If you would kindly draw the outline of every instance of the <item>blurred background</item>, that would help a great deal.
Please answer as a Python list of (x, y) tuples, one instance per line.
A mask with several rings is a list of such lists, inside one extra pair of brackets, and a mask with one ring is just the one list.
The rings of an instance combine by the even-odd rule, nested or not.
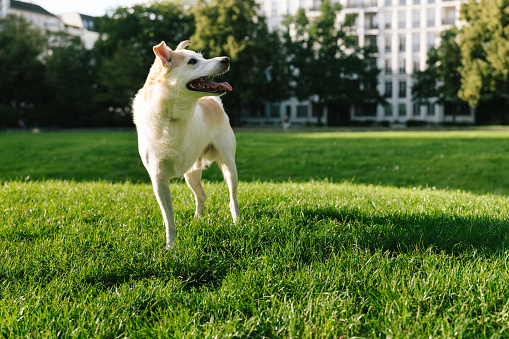
[(231, 84), (234, 90), (223, 97), (226, 110), (235, 126), (293, 126), (414, 126), (437, 125), (504, 124), (509, 122), (507, 101), (509, 41), (503, 29), (509, 18), (507, 5), (490, 0), (464, 2), (460, 0), (271, 0), (125, 1), (26, 1), (0, 0), (0, 129), (44, 127), (51, 128), (132, 127), (131, 101), (138, 89), (142, 87), (154, 58), (152, 47), (163, 40), (173, 49), (182, 40), (192, 40), (191, 49), (202, 52), (206, 58), (227, 55), (233, 60), (231, 70), (220, 79)]

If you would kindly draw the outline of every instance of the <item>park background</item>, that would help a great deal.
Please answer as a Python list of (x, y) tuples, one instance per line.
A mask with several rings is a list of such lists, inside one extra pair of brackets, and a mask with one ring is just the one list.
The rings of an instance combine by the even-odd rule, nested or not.
[[(77, 40), (59, 34), (60, 41), (46, 54), (47, 38), (20, 18), (8, 17), (0, 33), (1, 107), (0, 164), (0, 337), (58, 338), (63, 337), (101, 338), (150, 337), (191, 338), (472, 338), (505, 338), (509, 329), (509, 221), (509, 161), (509, 130), (503, 126), (476, 126), (420, 128), (332, 128), (276, 130), (236, 128), (240, 221), (234, 225), (229, 215), (227, 189), (215, 164), (204, 173), (204, 186), (208, 199), (203, 217), (194, 219), (193, 195), (181, 178), (170, 182), (178, 232), (176, 245), (170, 251), (165, 250), (162, 218), (146, 172), (137, 153), (137, 138), (130, 118), (129, 101), (142, 84), (153, 57), (150, 46), (164, 39), (174, 46), (192, 32), (177, 31), (156, 15), (179, 13), (179, 23), (199, 26), (196, 14), (181, 11), (177, 3), (163, 2), (147, 6), (119, 9), (102, 23), (112, 27), (98, 46), (88, 50)], [(302, 39), (287, 44), (265, 29), (262, 17), (255, 26), (250, 20), (234, 30), (255, 28), (261, 39), (231, 40), (226, 19), (240, 18), (249, 1), (211, 1), (212, 7), (200, 2), (204, 13), (224, 13), (213, 24), (205, 20), (202, 27), (223, 41), (193, 39), (193, 45), (216, 54), (238, 55), (237, 63), (248, 65), (228, 73), (235, 91), (224, 97), (233, 124), (239, 123), (235, 103), (256, 104), (260, 95), (297, 95), (298, 89), (309, 95), (308, 82), (293, 89), (295, 67), (278, 55), (278, 48), (295, 48), (316, 74), (316, 60)], [(494, 8), (490, 9), (491, 24), (481, 24), (483, 51), (475, 49), (477, 73), (469, 84), (480, 84), (479, 101), (504, 104), (502, 64), (490, 53), (496, 45), (503, 58), (504, 38)], [(446, 93), (442, 61), (421, 75)], [(270, 60), (279, 79), (260, 76)], [(350, 76), (336, 85), (354, 86), (358, 77)], [(19, 118), (29, 127), (16, 131)], [(305, 35), (319, 27), (306, 24)], [(128, 129), (92, 129), (119, 125)], [(490, 35), (499, 45), (488, 43)], [(422, 86), (424, 92), (437, 87)]]
[[(270, 28), (256, 1), (164, 1), (118, 8), (99, 18), (86, 17), (81, 24), (98, 31), (99, 37), (95, 44), (75, 36), (76, 27), (66, 26), (42, 30), (20, 16), (9, 15), (1, 21), (0, 40), (0, 128), (12, 128), (19, 125), (58, 128), (132, 126), (130, 108), (132, 98), (143, 84), (154, 57), (151, 47), (164, 40), (174, 48), (181, 40), (193, 40), (191, 48), (202, 52), (208, 57), (227, 55), (232, 59), (232, 68), (222, 79), (231, 83), (235, 90), (223, 99), (226, 109), (234, 126), (255, 122), (278, 124), (285, 113), (280, 104), (288, 99), (310, 103), (310, 119), (299, 121), (303, 105), (291, 108), (290, 116), (294, 122), (322, 125), (388, 125), (402, 123), (413, 126), (426, 125), (430, 122), (442, 124), (504, 124), (507, 120), (507, 35), (504, 30), (507, 19), (506, 4), (490, 0), (480, 3), (469, 1), (457, 6), (459, 20), (447, 21), (441, 36), (428, 41), (428, 54), (422, 57), (421, 67), (412, 69), (399, 65), (399, 71), (386, 63), (383, 70), (379, 57), (400, 58), (416, 47), (402, 34), (391, 36), (394, 53), (390, 54), (391, 44), (373, 43), (359, 45), (359, 15), (352, 11), (365, 3), (347, 3), (344, 9), (338, 2), (320, 1), (315, 3), (311, 13), (300, 8), (294, 16), (285, 16), (278, 29)], [(415, 5), (402, 0), (389, 7), (402, 13)], [(438, 106), (443, 107), (447, 120), (434, 115)], [(435, 9), (434, 0), (419, 5)], [(29, 5), (20, 1), (11, 1), (19, 8)], [(43, 27), (58, 21), (54, 15)], [(426, 51), (421, 41), (421, 51)]]

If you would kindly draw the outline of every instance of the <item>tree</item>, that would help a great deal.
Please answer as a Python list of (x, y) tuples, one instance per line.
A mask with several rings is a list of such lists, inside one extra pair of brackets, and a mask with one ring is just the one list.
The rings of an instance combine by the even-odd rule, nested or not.
[(150, 5), (136, 5), (132, 7), (118, 8), (113, 14), (102, 17), (100, 28), (102, 38), (96, 44), (95, 48), (98, 54), (98, 75), (99, 89), (98, 102), (106, 109), (115, 113), (117, 117), (123, 118), (124, 122), (130, 124), (131, 119), (129, 114), (131, 101), (138, 89), (142, 87), (154, 58), (152, 47), (162, 41), (166, 41), (169, 46), (176, 46), (180, 41), (188, 39), (194, 30), (194, 23), (192, 15), (184, 11), (181, 6), (169, 1), (151, 3)]
[(0, 64), (0, 126), (13, 126), (19, 119), (29, 123), (38, 123), (38, 114), (44, 95), (43, 77), (44, 73), (44, 66), (39, 58), (44, 49), (46, 38), (40, 30), (31, 26), (27, 20), (20, 16), (10, 15), (0, 21)]
[(456, 115), (463, 106), (466, 103), (457, 96), (461, 86), (461, 75), (459, 71), (461, 66), (460, 53), (460, 49), (457, 41), (460, 32), (455, 25), (450, 29), (441, 33), (441, 42), (438, 48), (431, 48), (428, 53), (427, 66), (425, 70), (415, 72), (413, 76), (414, 82), (412, 88), (413, 99), (422, 106), (433, 100), (442, 104), (452, 104), (453, 124), (456, 119)]
[(361, 48), (356, 47), (350, 31), (355, 17), (347, 15), (345, 20), (341, 26), (337, 26), (337, 18), (341, 10), (340, 4), (324, 0), (321, 5), (319, 17), (312, 20), (308, 19), (304, 10), (300, 9), (295, 17), (288, 17), (285, 21), (286, 28), (285, 39), (287, 48), (290, 52), (290, 62), (293, 78), (293, 92), (299, 100), (307, 100), (314, 94), (316, 98), (315, 107), (320, 125), (323, 114), (323, 109), (326, 105), (330, 108), (338, 105), (349, 111), (351, 105), (364, 105), (369, 104), (373, 106), (382, 101), (376, 89), (377, 77), (379, 71), (374, 65), (376, 49), (371, 47)]
[(206, 53), (206, 57), (228, 56), (232, 60), (230, 71), (221, 77), (232, 84), (233, 92), (226, 95), (223, 99), (227, 111), (232, 119), (232, 124), (238, 124), (242, 105), (257, 108), (265, 101), (277, 102), (288, 98), (289, 92), (285, 55), (278, 32), (269, 32), (264, 17), (258, 15), (256, 11), (256, 4), (254, 0), (214, 0), (208, 1), (200, 0), (192, 9), (196, 24), (196, 31), (191, 40), (193, 49), (200, 50)]
[(505, 115), (509, 98), (509, 52), (509, 0), (471, 0), (461, 7), (461, 19), (468, 23), (463, 27), (459, 40), (462, 67), (460, 68), (461, 80), (461, 87), (459, 91), (459, 97), (474, 107), (479, 105), (483, 101), (496, 100), (503, 104), (498, 106), (501, 111), (500, 113)]
[(97, 125), (96, 88), (95, 82), (96, 68), (96, 61), (93, 56), (93, 52), (85, 48), (80, 38), (71, 38), (63, 33), (52, 38), (58, 40), (45, 60), (46, 67), (45, 78), (47, 88), (45, 120), (47, 124), (53, 124), (66, 127), (91, 126)]
[(425, 105), (429, 103), (431, 99), (439, 98), (441, 92), (439, 87), (440, 77), (438, 71), (439, 56), (436, 48), (431, 48), (427, 55), (426, 68), (421, 71), (416, 71), (413, 75), (412, 95), (414, 101), (420, 105)]

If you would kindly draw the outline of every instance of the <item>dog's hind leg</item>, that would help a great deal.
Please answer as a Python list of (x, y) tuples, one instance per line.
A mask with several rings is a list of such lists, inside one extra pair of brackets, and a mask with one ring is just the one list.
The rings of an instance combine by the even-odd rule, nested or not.
[(196, 204), (196, 209), (195, 216), (197, 217), (202, 215), (206, 199), (206, 195), (202, 187), (201, 183), (202, 169), (200, 168), (193, 168), (184, 174), (185, 179), (187, 184), (191, 189), (194, 192)]
[(168, 180), (163, 179), (159, 178), (152, 178), (153, 189), (161, 210), (164, 222), (166, 233), (166, 248), (169, 249), (173, 244), (175, 240), (176, 234), (176, 229), (174, 223), (174, 215), (172, 205), (171, 197), (171, 193), (169, 188), (169, 184)]
[(239, 214), (239, 209), (236, 194), (238, 183), (238, 176), (235, 161), (233, 156), (229, 155), (222, 155), (222, 158), (220, 162), (220, 166), (226, 183), (229, 189), (230, 197), (230, 208), (233, 221), (237, 222)]

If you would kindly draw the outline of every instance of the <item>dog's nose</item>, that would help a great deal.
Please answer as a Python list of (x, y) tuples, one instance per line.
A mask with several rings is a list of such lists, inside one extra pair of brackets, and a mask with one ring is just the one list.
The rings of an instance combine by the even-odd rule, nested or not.
[(221, 61), (221, 63), (225, 64), (229, 64), (230, 63), (230, 59), (228, 57), (224, 57)]

